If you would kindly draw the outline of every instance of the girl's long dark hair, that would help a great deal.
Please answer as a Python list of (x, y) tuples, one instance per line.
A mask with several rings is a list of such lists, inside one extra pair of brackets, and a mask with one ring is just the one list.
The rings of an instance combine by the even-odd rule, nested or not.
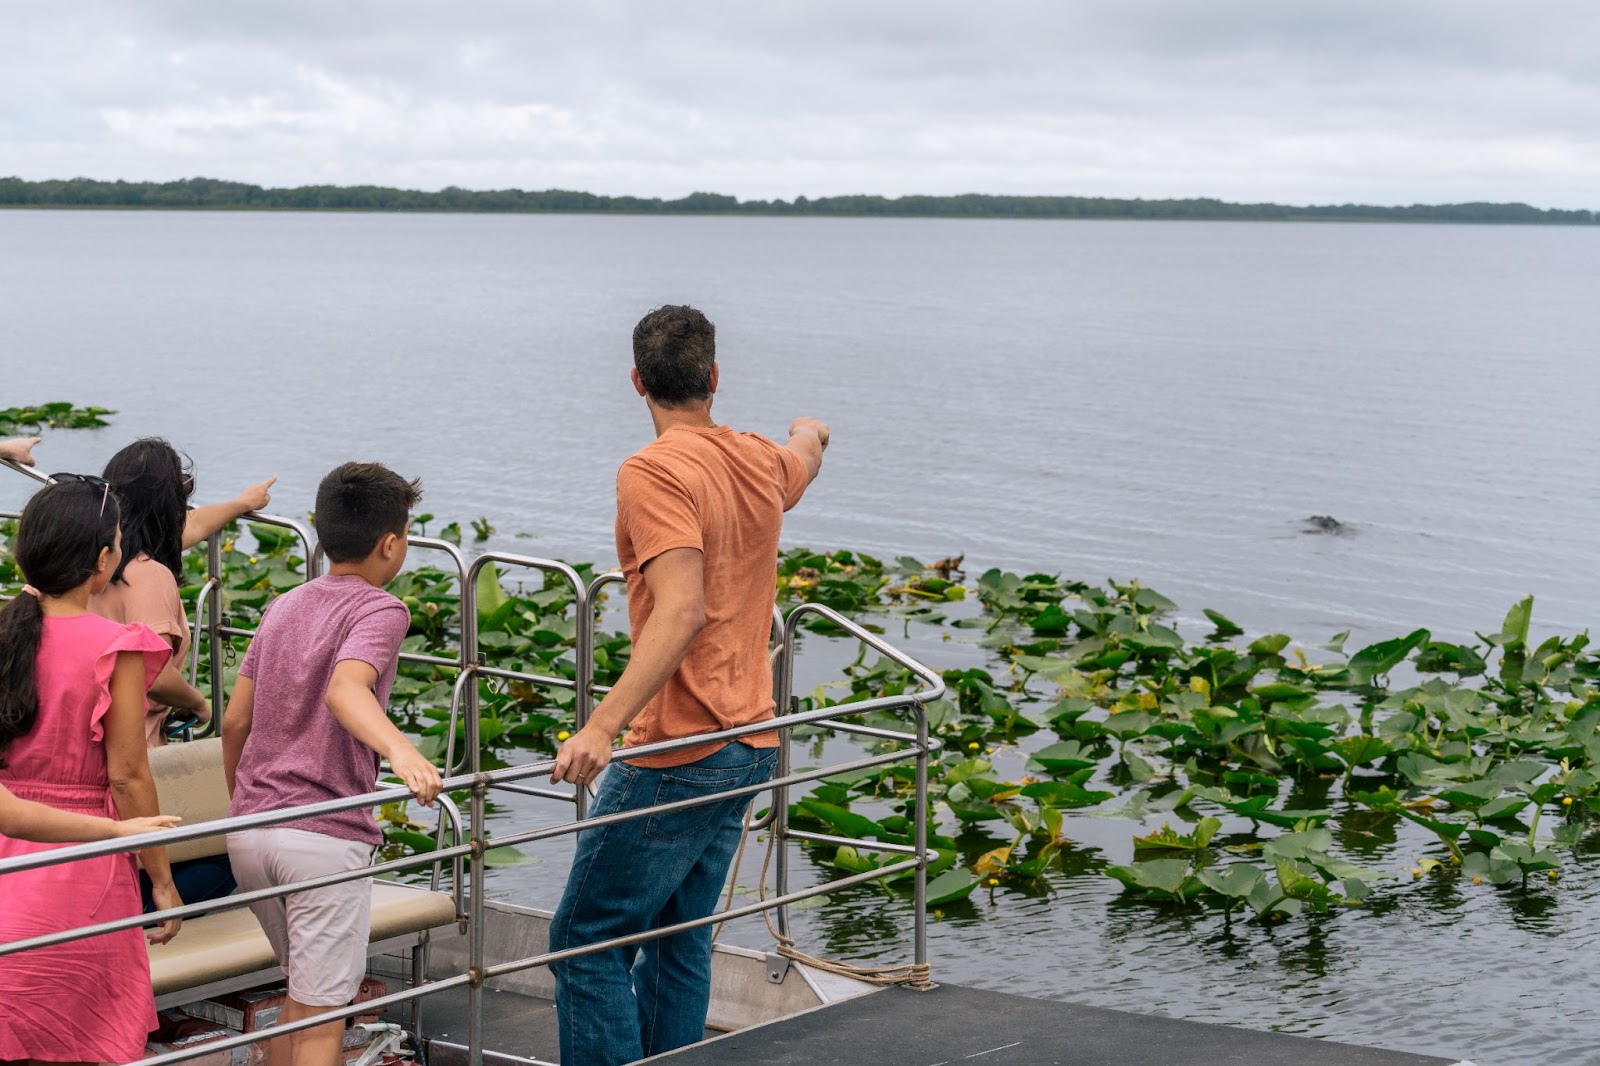
[(128, 563), (143, 554), (167, 567), (182, 584), (182, 540), (188, 501), (194, 484), (186, 460), (163, 438), (142, 438), (119, 450), (106, 465), (103, 475), (122, 504), (122, 560), (111, 579), (113, 583), (122, 583)]
[[(107, 497), (101, 486), (75, 481), (65, 481), (44, 487), (31, 498), (23, 512), (13, 542), (14, 557), (27, 582), (43, 595), (62, 596), (93, 578), (101, 551), (114, 546), (119, 518), (116, 496)], [(10, 741), (31, 731), (37, 718), (36, 662), (43, 631), (43, 615), (39, 597), (22, 592), (0, 609), (0, 768), (5, 765), (3, 754)]]

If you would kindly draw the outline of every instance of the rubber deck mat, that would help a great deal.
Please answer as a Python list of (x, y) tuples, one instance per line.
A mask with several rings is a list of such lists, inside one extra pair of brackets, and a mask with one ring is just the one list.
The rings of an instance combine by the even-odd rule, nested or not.
[(732, 1034), (647, 1061), (673, 1066), (1108, 1066), (1451, 1066), (1463, 1060), (1333, 1043), (1326, 1041), (943, 985), (929, 992), (889, 989)]

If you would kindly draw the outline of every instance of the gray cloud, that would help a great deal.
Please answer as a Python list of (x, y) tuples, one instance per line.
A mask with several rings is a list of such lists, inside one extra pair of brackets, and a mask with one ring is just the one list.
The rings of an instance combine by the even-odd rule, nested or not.
[(322, 181), (470, 187), (565, 187), (671, 196), (702, 188), (753, 196), (973, 191), (1394, 202), (1486, 199), (1591, 207), (1600, 158), (1600, 8), (1558, 0), (1512, 9), (1499, 3), (1239, 0), (948, 3), (944, 2), (677, 3), (377, 2), (366, 0), (224, 4), (183, 0), (40, 2), (8, 3), (0, 66), (0, 173), (159, 179), (205, 174), (279, 185)]

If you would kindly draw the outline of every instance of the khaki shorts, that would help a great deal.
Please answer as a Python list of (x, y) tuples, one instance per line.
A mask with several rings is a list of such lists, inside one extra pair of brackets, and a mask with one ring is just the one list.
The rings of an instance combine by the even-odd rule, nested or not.
[[(288, 997), (305, 1006), (341, 1007), (353, 1001), (365, 972), (370, 929), (371, 878), (362, 879), (249, 904), (287, 976)], [(273, 827), (228, 834), (228, 852), (240, 891), (252, 891), (358, 869), (370, 863), (373, 845), (291, 828)]]

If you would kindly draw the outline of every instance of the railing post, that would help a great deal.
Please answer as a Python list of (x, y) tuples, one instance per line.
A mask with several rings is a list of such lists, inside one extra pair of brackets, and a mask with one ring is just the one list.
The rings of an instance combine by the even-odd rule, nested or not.
[[(788, 785), (781, 785), (773, 789), (773, 818), (770, 830), (773, 834), (775, 890), (780, 897), (788, 893), (789, 866), (787, 850), (788, 824)], [(775, 693), (775, 715), (782, 716), (791, 713), (794, 664), (795, 615), (791, 614), (783, 626), (777, 671), (778, 683)], [(786, 735), (780, 733), (775, 774), (780, 781), (790, 774), (790, 745)], [(788, 905), (784, 903), (777, 908), (777, 926), (780, 937), (791, 938)]]
[(464, 568), (460, 571), (459, 610), (460, 617), (461, 669), (467, 677), (464, 693), (463, 712), (465, 727), (465, 741), (468, 772), (478, 774), (481, 768), (481, 750), (480, 727), (481, 699), (477, 669), (481, 659), (478, 643), (478, 615), (476, 585), (476, 566), (471, 570)]
[[(588, 721), (593, 704), (595, 626), (595, 591), (599, 586), (597, 582), (584, 587), (581, 583), (574, 590), (575, 600), (574, 605), (576, 628), (574, 704), (575, 732), (582, 730)], [(587, 816), (589, 795), (584, 785), (580, 783), (575, 786), (575, 817), (582, 819)]]
[(918, 862), (914, 877), (914, 962), (920, 966), (928, 961), (927, 942), (927, 828), (928, 824), (929, 730), (926, 706), (920, 699), (912, 705), (916, 720), (917, 750), (915, 765), (914, 825), (913, 842)]
[[(607, 585), (624, 581), (623, 576), (614, 570), (598, 574), (586, 587), (575, 581), (575, 617), (577, 632), (575, 654), (575, 695), (574, 712), (575, 730), (581, 730), (587, 723), (594, 707), (595, 685), (595, 648), (601, 590)], [(574, 798), (577, 818), (584, 819), (588, 814), (589, 795), (584, 786), (579, 785)]]
[(210, 698), (212, 713), (211, 721), (200, 735), (209, 736), (218, 733), (225, 706), (224, 677), (224, 652), (222, 642), (222, 563), (221, 532), (212, 535), (207, 541), (207, 559), (208, 587), (206, 607), (207, 614), (206, 633), (210, 652), (209, 661)]
[(472, 786), (470, 806), (470, 872), (468, 990), (469, 1003), (468, 1018), (468, 1066), (482, 1066), (485, 1037), (483, 1011), (483, 988), (486, 967), (484, 917), (486, 890), (484, 879), (486, 836), (484, 832), (485, 800), (488, 782), (479, 776)]

